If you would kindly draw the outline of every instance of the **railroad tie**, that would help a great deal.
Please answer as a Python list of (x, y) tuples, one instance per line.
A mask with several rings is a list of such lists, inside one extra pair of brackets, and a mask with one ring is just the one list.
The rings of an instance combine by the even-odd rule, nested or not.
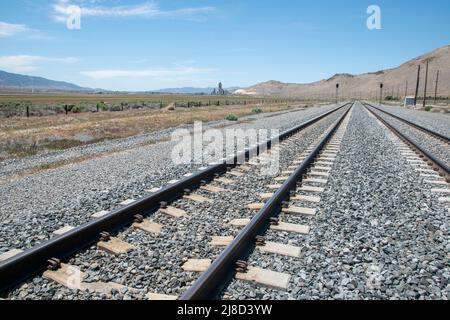
[(212, 261), (209, 259), (189, 259), (183, 264), (182, 269), (187, 272), (205, 272), (211, 265)]
[(147, 293), (146, 298), (147, 300), (154, 301), (174, 301), (178, 299), (178, 296), (169, 295), (153, 293)]
[(450, 189), (432, 189), (431, 191), (434, 193), (443, 193), (450, 194)]
[(132, 226), (134, 228), (145, 232), (151, 234), (159, 235), (161, 233), (162, 227), (161, 225), (153, 222), (149, 220), (145, 219), (145, 220), (139, 223), (139, 222), (134, 223)]
[(288, 274), (252, 267), (248, 267), (248, 269), (245, 273), (237, 272), (235, 278), (242, 281), (247, 281), (255, 283), (276, 289), (287, 290), (290, 282), (291, 276)]
[(17, 249), (12, 249), (2, 254), (0, 254), (0, 262), (5, 261), (23, 252), (23, 250)]
[[(299, 234), (308, 235), (310, 232), (310, 227), (305, 225), (295, 224), (285, 223), (280, 221), (278, 225), (272, 225), (270, 228), (271, 230), (285, 232), (297, 233)], [(245, 227), (250, 221), (250, 219), (233, 219), (229, 224), (236, 227)]]
[(131, 292), (139, 292), (139, 290), (122, 285), (117, 283), (111, 282), (96, 282), (88, 283), (84, 282), (86, 274), (77, 267), (72, 265), (65, 264), (61, 264), (60, 268), (56, 270), (48, 270), (43, 273), (43, 277), (53, 281), (59, 284), (72, 290), (88, 291), (94, 291), (101, 294), (111, 294), (113, 290), (124, 291), (122, 290), (126, 289)]
[(68, 226), (65, 226), (57, 230), (53, 231), (53, 234), (59, 236), (60, 236), (74, 229), (75, 229), (75, 227), (67, 225)]
[(233, 170), (229, 172), (227, 172), (231, 175), (237, 177), (241, 177), (245, 174), (244, 173), (239, 171)]
[(127, 206), (137, 201), (133, 199), (128, 199), (126, 200), (121, 202), (119, 205), (123, 206)]
[(200, 195), (192, 194), (188, 195), (184, 195), (183, 198), (189, 200), (200, 203), (212, 203), (213, 201), (207, 198)]
[(304, 191), (302, 192), (312, 192), (321, 193), (325, 191), (325, 189), (320, 187), (303, 186), (299, 189), (300, 192)]
[(105, 251), (114, 255), (118, 255), (125, 254), (131, 251), (136, 249), (136, 247), (118, 238), (111, 237), (108, 241), (99, 241), (97, 244), (98, 249)]
[(159, 211), (160, 212), (164, 214), (168, 215), (175, 218), (181, 218), (187, 216), (187, 215), (186, 211), (170, 206), (165, 207), (167, 208), (160, 208)]
[(111, 212), (109, 211), (104, 210), (93, 214), (91, 217), (95, 219), (101, 218), (109, 214)]
[(293, 197), (292, 196), (291, 200), (296, 201), (307, 202), (316, 203), (320, 203), (321, 199), (320, 197), (311, 196), (301, 195), (297, 195)]
[(251, 210), (261, 210), (264, 206), (266, 204), (262, 203), (251, 203), (253, 204), (249, 204), (248, 207)]
[(425, 180), (424, 182), (431, 184), (442, 185), (442, 186), (446, 186), (449, 184), (443, 180)]
[(220, 193), (228, 191), (222, 188), (210, 185), (204, 185), (206, 186), (201, 186), (200, 189), (203, 190), (213, 193)]
[(310, 208), (308, 208), (291, 206), (290, 207), (282, 209), (283, 214), (284, 213), (291, 214), (305, 215), (310, 216), (315, 216), (316, 214), (316, 209)]
[(440, 199), (439, 197), (439, 202), (444, 203), (450, 203), (450, 197), (441, 197)]
[(215, 181), (228, 185), (234, 184), (235, 182), (233, 180), (222, 177), (218, 177), (220, 178), (216, 178)]

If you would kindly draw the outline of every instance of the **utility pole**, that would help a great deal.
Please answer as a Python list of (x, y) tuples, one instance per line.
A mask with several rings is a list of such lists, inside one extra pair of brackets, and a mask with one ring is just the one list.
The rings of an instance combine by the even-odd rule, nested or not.
[(414, 105), (417, 105), (418, 92), (419, 88), (420, 80), (420, 71), (421, 67), (419, 64), (418, 68), (417, 79), (415, 95)]
[(437, 99), (437, 92), (438, 88), (439, 74), (440, 71), (438, 69), (436, 76), (435, 92), (434, 104), (435, 103), (436, 105)]
[(383, 83), (380, 83), (380, 97), (379, 104), (381, 105), (382, 104), (382, 100), (383, 88)]
[(398, 84), (397, 89), (397, 100), (400, 100), (400, 87)]
[(338, 104), (338, 97), (339, 83), (337, 83), (336, 86), (336, 104)]
[(427, 107), (426, 106), (427, 90), (428, 73), (429, 67), (429, 60), (427, 60), (426, 67), (426, 75), (425, 80), (424, 93), (423, 104), (423, 108)]
[(407, 97), (408, 91), (408, 80), (406, 80), (405, 91), (405, 99)]

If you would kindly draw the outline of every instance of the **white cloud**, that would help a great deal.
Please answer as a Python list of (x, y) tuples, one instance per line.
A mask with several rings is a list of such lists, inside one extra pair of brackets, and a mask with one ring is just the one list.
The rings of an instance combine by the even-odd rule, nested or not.
[(29, 30), (25, 25), (19, 24), (12, 24), (0, 21), (0, 38), (3, 37), (10, 37), (25, 32)]
[(144, 78), (167, 79), (177, 78), (196, 75), (203, 74), (207, 74), (215, 71), (215, 69), (200, 68), (188, 67), (179, 67), (181, 68), (167, 69), (158, 69), (136, 70), (116, 70), (112, 69), (108, 70), (100, 70), (84, 71), (80, 73), (94, 80), (114, 79), (121, 78)]
[(80, 61), (76, 58), (71, 57), (59, 58), (45, 57), (41, 56), (23, 55), (14, 55), (12, 56), (0, 56), (0, 69), (11, 72), (31, 72), (36, 70), (40, 68), (39, 64), (46, 63), (72, 64)]
[[(156, 18), (194, 17), (201, 15), (208, 14), (216, 10), (214, 7), (207, 7), (185, 8), (170, 10), (161, 10), (156, 4), (148, 2), (136, 5), (116, 6), (111, 7), (103, 6), (87, 6), (80, 3), (81, 13), (81, 17), (98, 17), (121, 18), (133, 17)], [(71, 14), (71, 6), (76, 5), (68, 0), (60, 0), (53, 4), (53, 17), (58, 21), (63, 22), (67, 21), (67, 19)]]

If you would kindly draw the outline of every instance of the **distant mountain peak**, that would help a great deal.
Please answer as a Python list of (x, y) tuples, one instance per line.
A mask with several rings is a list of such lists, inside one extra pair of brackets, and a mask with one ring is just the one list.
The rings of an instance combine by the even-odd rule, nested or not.
[(80, 86), (67, 82), (50, 80), (42, 77), (24, 75), (6, 72), (0, 70), (0, 89), (21, 90), (50, 91), (92, 91), (92, 89), (80, 87)]
[(330, 78), (325, 81), (330, 81), (334, 80), (338, 78), (351, 78), (355, 77), (351, 74), (347, 73), (338, 73), (334, 75)]
[(438, 95), (445, 96), (450, 96), (450, 55), (450, 45), (446, 45), (442, 47), (429, 52), (410, 60), (395, 68), (391, 68), (357, 75), (346, 73), (338, 73), (327, 79), (322, 80), (307, 84), (283, 83), (279, 81), (272, 80), (239, 90), (239, 94), (260, 95), (267, 95), (287, 97), (334, 97), (336, 88), (334, 83), (339, 82), (340, 86), (339, 88), (341, 96), (356, 97), (373, 97), (379, 90), (380, 81), (384, 84), (385, 92), (387, 94), (401, 97), (405, 95), (405, 90), (408, 95), (413, 94), (414, 86), (416, 82), (418, 65), (422, 65), (421, 72), (421, 78), (419, 90), (422, 95), (424, 91), (425, 67), (427, 60), (429, 63), (428, 86), (430, 95), (434, 93), (432, 88), (436, 78), (437, 71), (439, 71), (439, 78)]

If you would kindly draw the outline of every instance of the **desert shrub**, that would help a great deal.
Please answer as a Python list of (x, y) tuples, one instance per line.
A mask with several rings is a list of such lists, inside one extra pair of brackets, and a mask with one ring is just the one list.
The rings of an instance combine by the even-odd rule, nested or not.
[(238, 121), (238, 119), (237, 115), (233, 114), (228, 114), (226, 118), (226, 120), (231, 121)]
[(430, 112), (432, 109), (432, 107), (430, 106), (426, 106), (425, 109), (425, 111)]
[(74, 113), (79, 113), (83, 112), (83, 107), (79, 105), (76, 105), (70, 110)]
[(113, 112), (117, 112), (122, 111), (122, 106), (120, 105), (116, 105), (112, 106), (108, 109)]
[(263, 110), (259, 107), (255, 107), (252, 111), (253, 113), (258, 114), (263, 113)]
[(97, 103), (96, 107), (97, 107), (99, 111), (102, 110), (100, 111), (104, 111), (108, 110), (108, 106), (103, 102), (99, 102), (101, 103)]

